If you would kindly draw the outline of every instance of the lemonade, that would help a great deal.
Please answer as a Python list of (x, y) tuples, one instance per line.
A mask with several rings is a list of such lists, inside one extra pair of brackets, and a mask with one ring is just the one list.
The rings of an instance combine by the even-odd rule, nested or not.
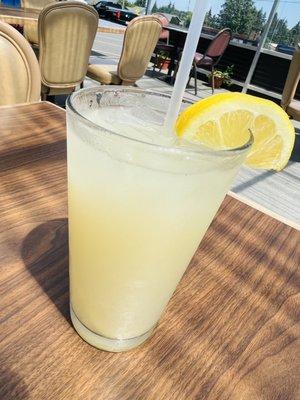
[(236, 150), (226, 151), (212, 151), (178, 140), (161, 126), (169, 97), (133, 89), (97, 88), (84, 90), (74, 94), (68, 104), (68, 160), (70, 275), (71, 313), (73, 324), (80, 335), (88, 342), (97, 347), (112, 351), (121, 351), (134, 347), (145, 340), (152, 332), (222, 201), (248, 151), (248, 145)]

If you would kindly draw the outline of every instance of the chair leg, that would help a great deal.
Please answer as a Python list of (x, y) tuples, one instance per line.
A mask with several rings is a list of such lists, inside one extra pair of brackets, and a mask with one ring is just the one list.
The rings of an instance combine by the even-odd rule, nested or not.
[(211, 80), (212, 84), (212, 94), (214, 94), (214, 88), (215, 90), (214, 85), (214, 66), (212, 65), (211, 67), (212, 81)]
[(133, 86), (135, 85), (135, 81), (130, 81), (122, 80), (121, 85), (124, 86)]
[(158, 60), (157, 53), (153, 53), (155, 54), (154, 64), (153, 62), (152, 72), (151, 76), (153, 76), (155, 71), (155, 68), (157, 64), (157, 58)]
[(190, 81), (192, 77), (192, 73), (194, 73), (194, 63), (193, 61), (193, 65), (190, 72), (189, 77), (187, 84), (187, 88), (190, 84)]
[(195, 92), (195, 96), (197, 96), (197, 65), (194, 61), (193, 63), (193, 68), (194, 76)]
[(165, 59), (163, 56), (161, 59), (161, 65), (158, 71), (160, 73), (162, 69)]
[(161, 66), (159, 70), (160, 73), (162, 69), (162, 68), (168, 57), (169, 52), (168, 54), (167, 52), (167, 55), (162, 58), (162, 61)]
[(173, 76), (171, 80), (171, 83), (174, 84), (176, 79), (177, 73), (179, 68), (180, 60), (178, 60), (176, 66), (174, 70)]

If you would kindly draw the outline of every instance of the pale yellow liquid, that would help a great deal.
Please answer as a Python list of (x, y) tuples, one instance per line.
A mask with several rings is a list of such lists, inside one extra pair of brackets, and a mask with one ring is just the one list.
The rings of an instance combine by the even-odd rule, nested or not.
[[(185, 168), (189, 161), (185, 159), (179, 167), (177, 160), (167, 162), (169, 171), (163, 171), (159, 161), (155, 165), (155, 156), (152, 164), (152, 155), (135, 149), (127, 150), (124, 142), (115, 147), (104, 145), (105, 151), (101, 150), (103, 143), (89, 139), (88, 132), (83, 133), (82, 127), (69, 121), (68, 129), (69, 218), (71, 303), (77, 318), (91, 331), (107, 338), (128, 339), (140, 336), (155, 326), (214, 216), (240, 164), (240, 160), (236, 160), (230, 167), (225, 168), (223, 164), (214, 164), (214, 160), (197, 161), (197, 168)], [(103, 347), (86, 334), (79, 333), (88, 341), (98, 347)], [(135, 136), (134, 128), (126, 127), (125, 135)], [(101, 123), (101, 117), (94, 115), (94, 119)], [(109, 350), (115, 351), (112, 345)], [(142, 163), (148, 164), (145, 168)]]

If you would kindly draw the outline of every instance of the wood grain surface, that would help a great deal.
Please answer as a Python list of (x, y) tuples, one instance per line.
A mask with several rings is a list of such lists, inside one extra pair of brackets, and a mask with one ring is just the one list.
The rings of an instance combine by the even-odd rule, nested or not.
[(228, 196), (212, 224), (152, 337), (141, 347), (127, 353), (116, 354), (100, 351), (86, 344), (75, 332), (71, 325), (69, 314), (67, 230), (65, 112), (44, 102), (33, 105), (0, 108), (0, 155), (1, 215), (0, 258), (1, 264), (0, 287), (0, 400), (61, 400), (296, 400), (300, 398), (299, 284), (299, 231), (280, 222)]

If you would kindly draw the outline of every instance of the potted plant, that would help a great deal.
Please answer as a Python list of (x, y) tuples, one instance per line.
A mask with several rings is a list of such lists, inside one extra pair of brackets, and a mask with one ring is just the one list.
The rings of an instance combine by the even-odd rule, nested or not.
[(216, 68), (213, 73), (208, 76), (210, 84), (212, 85), (212, 79), (214, 79), (214, 86), (215, 88), (219, 88), (224, 84), (228, 86), (232, 85), (231, 84), (231, 78), (233, 74), (233, 71), (234, 65), (233, 65), (226, 67), (225, 71), (217, 70)]
[(168, 57), (169, 55), (170, 54), (163, 51), (160, 51), (157, 56), (156, 64), (156, 68), (161, 69), (159, 70), (164, 70), (168, 69), (171, 61), (172, 60)]

